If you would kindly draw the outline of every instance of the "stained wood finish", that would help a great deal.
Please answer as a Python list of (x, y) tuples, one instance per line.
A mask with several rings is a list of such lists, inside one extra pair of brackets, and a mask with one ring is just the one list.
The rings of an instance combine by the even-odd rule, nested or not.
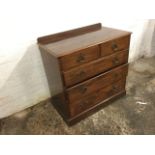
[(82, 99), (86, 96), (92, 93), (105, 87), (106, 86), (111, 85), (113, 83), (118, 81), (123, 78), (126, 78), (128, 70), (128, 64), (125, 64), (109, 71), (98, 76), (88, 80), (75, 86), (68, 89), (67, 90), (68, 99), (70, 103), (75, 103), (74, 101), (81, 99)]
[(80, 28), (75, 29), (63, 32), (54, 34), (53, 35), (49, 35), (41, 37), (40, 37), (37, 39), (38, 43), (45, 44), (56, 42), (62, 40), (73, 37), (87, 33), (101, 29), (101, 23), (96, 23), (98, 24), (95, 24), (87, 26)]
[(63, 88), (64, 86), (62, 81), (63, 81), (61, 74), (59, 63), (59, 62), (53, 55), (49, 55), (51, 54), (45, 51), (47, 50), (44, 50), (44, 49), (40, 47), (40, 48), (42, 59), (43, 62), (46, 75), (46, 76), (48, 80), (49, 87), (51, 95), (55, 95), (59, 94), (63, 92), (64, 88)]
[(111, 54), (116, 53), (116, 52), (124, 50), (129, 49), (130, 39), (130, 35), (123, 37), (117, 39), (111, 40), (102, 44), (101, 45), (101, 56), (107, 56)]
[(122, 64), (123, 64), (127, 63), (128, 59), (128, 51), (124, 51), (112, 55), (92, 62), (82, 66), (63, 73), (64, 79), (64, 80), (66, 87), (73, 86), (73, 85), (88, 79), (99, 74), (109, 70)]
[(64, 32), (42, 37), (38, 38), (38, 45), (40, 49), (45, 70), (47, 77), (51, 95), (52, 102), (54, 106), (69, 126), (73, 124), (95, 112), (101, 108), (107, 105), (112, 101), (126, 93), (125, 89), (125, 85), (128, 67), (128, 54), (130, 41), (130, 37), (131, 33), (124, 31), (105, 27), (101, 27), (100, 23), (80, 28)]
[(62, 67), (62, 70), (66, 71), (67, 70), (68, 70), (77, 66), (79, 66), (87, 62), (89, 62), (98, 58), (99, 58), (100, 54), (100, 50), (98, 44), (97, 46), (93, 46), (79, 51), (73, 53), (62, 57), (60, 59), (60, 63)]
[(88, 95), (84, 98), (80, 99), (80, 98), (73, 103), (75, 104), (71, 104), (70, 107), (71, 111), (70, 112), (72, 117), (75, 116), (80, 113), (95, 105), (103, 100), (120, 92), (124, 90), (125, 90), (125, 85), (126, 79), (124, 78), (117, 82), (102, 89), (96, 91)]
[[(80, 29), (78, 29), (76, 30), (78, 35), (77, 35), (73, 37), (71, 33), (75, 33), (74, 30), (71, 32), (65, 32), (67, 34), (65, 35), (64, 36), (64, 32), (60, 34), (63, 38), (58, 41), (55, 41), (55, 39), (53, 39), (46, 37), (42, 37), (42, 42), (41, 39), (38, 39), (38, 43), (39, 45), (41, 44), (48, 52), (56, 57), (62, 57), (69, 54), (73, 53), (78, 50), (81, 50), (87, 48), (91, 46), (99, 45), (99, 44), (107, 42), (111, 40), (120, 38), (121, 37), (131, 35), (131, 32), (124, 31), (110, 28), (105, 27), (99, 28), (99, 26), (97, 26), (98, 28), (92, 30), (86, 31), (81, 36), (81, 33), (77, 31), (80, 31)], [(70, 36), (65, 38), (66, 35), (68, 36)], [(95, 25), (94, 27), (96, 27)], [(52, 41), (54, 40), (54, 42)]]
[(66, 115), (65, 114), (62, 110), (63, 109), (59, 107), (61, 106), (57, 106), (59, 105), (57, 104), (66, 103), (66, 100), (60, 95), (55, 96), (51, 98), (51, 101), (53, 105), (58, 112), (62, 117), (67, 124), (67, 125), (71, 126), (77, 123), (83, 119), (84, 119), (89, 116), (93, 114), (102, 108), (103, 108), (109, 105), (110, 104), (115, 103), (112, 101), (114, 101), (119, 98), (124, 96), (125, 94), (126, 96), (126, 91), (124, 90), (120, 92), (119, 92), (112, 96), (111, 96), (108, 98), (95, 105), (80, 113), (73, 117), (70, 117)]

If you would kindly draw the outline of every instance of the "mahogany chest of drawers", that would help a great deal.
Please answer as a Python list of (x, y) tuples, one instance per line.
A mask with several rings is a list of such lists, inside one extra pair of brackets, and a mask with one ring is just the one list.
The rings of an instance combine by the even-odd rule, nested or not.
[(118, 97), (125, 95), (126, 78), (128, 70), (128, 57), (131, 33), (125, 31), (104, 27), (100, 23), (92, 25), (72, 30), (51, 35), (38, 38), (38, 43), (41, 53), (45, 70), (47, 77), (52, 98), (52, 102), (54, 106), (68, 124), (71, 125), (75, 123), (105, 106)]

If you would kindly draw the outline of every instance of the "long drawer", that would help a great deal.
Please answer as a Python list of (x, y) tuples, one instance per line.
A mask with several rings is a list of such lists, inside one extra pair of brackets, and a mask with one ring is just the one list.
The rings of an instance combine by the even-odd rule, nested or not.
[(88, 79), (92, 77), (100, 74), (113, 68), (123, 64), (127, 63), (128, 59), (128, 51), (123, 51), (100, 59), (89, 63), (81, 66), (81, 67), (76, 68), (66, 72), (63, 72), (65, 86), (68, 87)]
[(73, 104), (68, 105), (70, 106), (70, 114), (71, 116), (75, 116), (80, 113), (85, 111), (94, 106), (102, 101), (103, 101), (123, 91), (125, 91), (125, 87), (126, 79), (124, 78), (119, 81), (113, 84), (102, 89), (96, 91), (87, 96), (83, 99), (76, 100)]
[(121, 66), (120, 66), (111, 70), (96, 77), (92, 78), (91, 79), (77, 85), (68, 89), (67, 88), (67, 93), (69, 101), (72, 103), (77, 100), (83, 98), (87, 95), (96, 91), (103, 88), (104, 87), (110, 85), (115, 82), (122, 78), (125, 78), (127, 74), (128, 70), (128, 64), (126, 64)]

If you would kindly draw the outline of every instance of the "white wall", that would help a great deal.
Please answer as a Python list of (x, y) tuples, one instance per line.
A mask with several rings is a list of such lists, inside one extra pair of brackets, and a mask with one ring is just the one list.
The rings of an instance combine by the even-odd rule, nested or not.
[[(149, 21), (145, 20), (138, 20), (128, 19), (118, 20), (110, 18), (105, 18), (104, 11), (102, 11), (108, 7), (101, 4), (103, 1), (98, 0), (94, 0), (90, 2), (81, 0), (75, 1), (68, 0), (64, 1), (56, 0), (52, 1), (44, 0), (33, 0), (29, 1), (13, 0), (15, 1), (4, 0), (0, 5), (0, 118), (5, 117), (19, 111), (31, 106), (49, 97), (49, 91), (39, 51), (37, 47), (36, 42), (37, 37), (49, 34), (74, 28), (91, 24), (98, 22), (102, 22), (106, 26), (114, 27), (132, 31), (132, 29), (135, 33), (141, 33), (142, 30), (141, 25), (142, 27)], [(136, 36), (134, 42), (131, 46), (132, 51), (136, 49), (134, 44), (136, 41)], [(132, 61), (134, 58), (133, 51), (130, 56)], [(116, 6), (112, 6), (109, 3), (109, 8), (113, 9)]]

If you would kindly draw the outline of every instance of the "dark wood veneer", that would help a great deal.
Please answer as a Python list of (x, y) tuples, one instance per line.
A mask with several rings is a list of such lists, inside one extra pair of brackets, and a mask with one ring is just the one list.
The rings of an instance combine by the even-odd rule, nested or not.
[(111, 56), (101, 58), (86, 64), (79, 67), (65, 72), (63, 72), (64, 79), (66, 87), (69, 87), (74, 85), (78, 83), (83, 81), (100, 74), (111, 69), (127, 62), (128, 58), (128, 51), (123, 51), (116, 54), (110, 55)]
[(93, 25), (87, 26), (80, 28), (75, 29), (63, 32), (54, 34), (53, 35), (49, 35), (41, 37), (40, 37), (37, 39), (39, 43), (44, 44), (52, 43), (55, 42), (69, 38), (73, 37), (87, 33), (101, 29), (101, 23), (98, 23)]
[(66, 122), (67, 124), (72, 125), (82, 119), (96, 111), (105, 106), (115, 99), (125, 94), (125, 88), (126, 78), (128, 70), (128, 55), (130, 43), (130, 37), (131, 33), (124, 31), (106, 27), (102, 27), (100, 23), (80, 28), (38, 38), (38, 45), (40, 49), (45, 70), (47, 77), (50, 90), (52, 98), (52, 102), (54, 106), (58, 111)]
[(127, 64), (120, 66), (109, 71), (105, 73), (98, 75), (100, 76), (95, 76), (95, 77), (88, 80), (72, 87), (68, 89), (67, 88), (67, 92), (68, 100), (71, 102), (69, 103), (74, 103), (74, 101), (81, 99), (83, 99), (85, 96), (90, 94), (107, 86), (118, 81), (123, 78), (126, 78), (128, 70), (128, 64)]

